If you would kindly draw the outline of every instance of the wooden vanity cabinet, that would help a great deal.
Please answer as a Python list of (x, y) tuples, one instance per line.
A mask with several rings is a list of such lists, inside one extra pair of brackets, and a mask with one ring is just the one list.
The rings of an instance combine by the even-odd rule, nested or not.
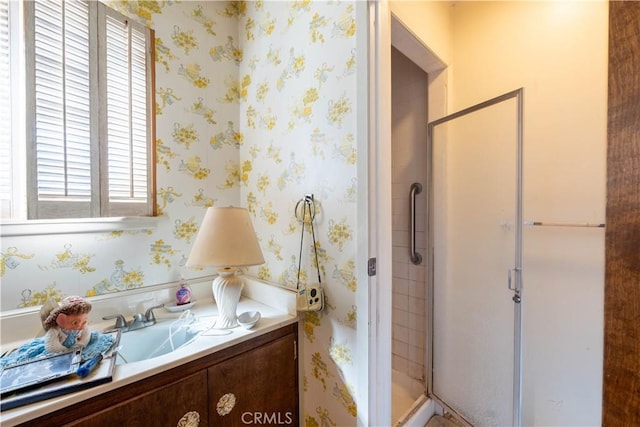
[[(298, 425), (297, 324), (292, 324), (142, 380), (118, 388), (25, 423), (22, 426), (66, 426), (83, 427), (132, 426), (167, 427), (180, 425), (185, 427), (267, 425)], [(199, 425), (193, 422), (199, 418)]]
[(210, 387), (209, 426), (284, 425), (298, 425), (298, 415), (297, 363), (290, 363), (296, 352), (296, 342), (292, 333), (253, 350), (208, 368), (209, 387)]

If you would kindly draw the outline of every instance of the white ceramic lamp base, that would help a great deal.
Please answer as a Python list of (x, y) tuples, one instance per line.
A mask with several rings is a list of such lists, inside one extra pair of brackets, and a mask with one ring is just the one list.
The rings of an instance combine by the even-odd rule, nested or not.
[(215, 324), (215, 328), (224, 329), (234, 328), (238, 326), (237, 317), (237, 308), (244, 284), (242, 279), (236, 275), (236, 268), (226, 268), (219, 271), (219, 276), (212, 282), (212, 289), (214, 297), (218, 310), (218, 317)]

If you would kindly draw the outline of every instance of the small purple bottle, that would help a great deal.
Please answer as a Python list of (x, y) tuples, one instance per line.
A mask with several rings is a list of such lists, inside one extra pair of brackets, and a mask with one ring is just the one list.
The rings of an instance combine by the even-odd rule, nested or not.
[(180, 288), (177, 290), (176, 295), (176, 301), (177, 305), (182, 305), (189, 304), (191, 301), (191, 291), (188, 286), (184, 283), (184, 279), (180, 279)]

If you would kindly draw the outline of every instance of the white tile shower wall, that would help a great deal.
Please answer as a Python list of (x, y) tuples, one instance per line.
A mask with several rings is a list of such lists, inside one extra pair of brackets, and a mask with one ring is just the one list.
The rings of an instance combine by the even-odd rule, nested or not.
[(416, 198), (416, 250), (426, 257), (426, 188), (427, 166), (426, 134), (427, 116), (427, 91), (428, 75), (398, 51), (393, 48), (392, 57), (392, 184), (393, 214), (392, 224), (393, 230), (393, 321), (392, 365), (394, 369), (420, 381), (424, 380), (425, 373), (426, 333), (426, 270), (424, 262), (417, 266), (412, 264), (410, 258), (410, 218), (409, 195), (411, 183), (418, 182), (423, 185), (423, 190)]

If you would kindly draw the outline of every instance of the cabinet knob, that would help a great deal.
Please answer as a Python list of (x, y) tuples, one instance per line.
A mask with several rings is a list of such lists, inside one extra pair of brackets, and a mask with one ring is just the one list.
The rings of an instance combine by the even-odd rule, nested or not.
[(222, 396), (217, 403), (217, 412), (220, 416), (224, 416), (230, 413), (234, 407), (236, 403), (236, 396), (232, 393), (227, 393)]
[(200, 422), (200, 416), (198, 412), (194, 411), (190, 411), (183, 415), (182, 418), (177, 422), (177, 427), (198, 427)]

